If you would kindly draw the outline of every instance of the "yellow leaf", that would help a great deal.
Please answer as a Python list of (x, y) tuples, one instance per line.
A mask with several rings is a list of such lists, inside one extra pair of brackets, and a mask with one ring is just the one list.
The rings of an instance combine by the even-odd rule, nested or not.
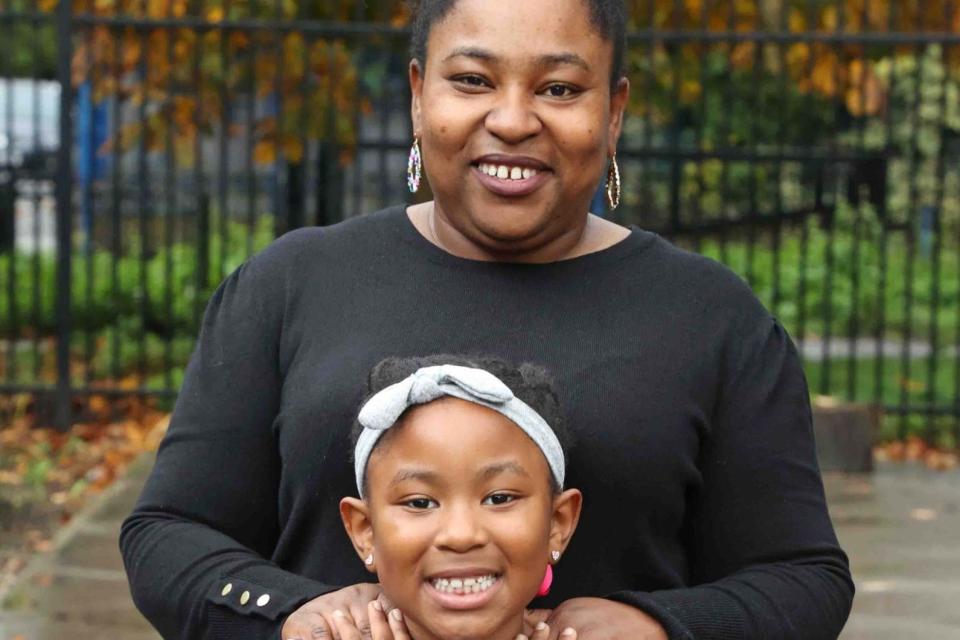
[(224, 20), (224, 11), (222, 7), (210, 7), (207, 12), (207, 22), (218, 23)]
[(276, 147), (272, 141), (266, 140), (262, 140), (255, 145), (253, 154), (253, 158), (256, 164), (264, 165), (274, 163), (276, 159)]
[(39, 0), (38, 6), (41, 12), (49, 13), (53, 11), (56, 7), (58, 3), (58, 0)]
[(300, 138), (292, 136), (284, 136), (283, 149), (284, 155), (289, 162), (296, 164), (300, 163), (302, 161), (304, 154), (304, 148)]

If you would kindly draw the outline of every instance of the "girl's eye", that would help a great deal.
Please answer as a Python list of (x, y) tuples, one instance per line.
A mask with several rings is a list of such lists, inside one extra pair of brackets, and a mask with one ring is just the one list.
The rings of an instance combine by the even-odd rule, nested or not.
[(575, 96), (580, 91), (573, 86), (566, 84), (558, 83), (549, 85), (545, 90), (545, 93), (551, 97), (558, 98), (567, 98)]
[(515, 500), (516, 496), (510, 494), (498, 493), (497, 494), (493, 494), (485, 498), (483, 504), (495, 506), (506, 504)]
[(423, 497), (418, 497), (406, 501), (403, 505), (416, 510), (424, 510), (434, 508), (439, 505), (434, 500)]

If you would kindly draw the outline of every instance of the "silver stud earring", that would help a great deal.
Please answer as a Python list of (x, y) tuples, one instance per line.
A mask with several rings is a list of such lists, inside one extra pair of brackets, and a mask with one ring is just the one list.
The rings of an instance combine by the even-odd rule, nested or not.
[(556, 562), (559, 560), (560, 556), (561, 555), (559, 551), (555, 550), (551, 551), (551, 557), (554, 562)]
[(374, 557), (372, 553), (365, 558), (364, 563), (368, 566), (369, 566), (373, 565), (374, 559)]

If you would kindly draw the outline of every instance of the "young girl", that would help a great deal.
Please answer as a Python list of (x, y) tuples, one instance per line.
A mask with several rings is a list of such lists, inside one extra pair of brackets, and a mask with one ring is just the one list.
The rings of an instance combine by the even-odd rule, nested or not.
[[(367, 570), (376, 574), (385, 595), (400, 610), (387, 616), (379, 602), (370, 605), (371, 632), (374, 639), (455, 640), (514, 640), (522, 636), (525, 608), (534, 597), (548, 592), (553, 575), (552, 565), (559, 561), (577, 526), (582, 498), (578, 489), (563, 489), (565, 466), (559, 403), (544, 370), (530, 365), (514, 367), (498, 360), (435, 356), (427, 358), (385, 359), (369, 375), (371, 394), (360, 411), (355, 432), (355, 472), (360, 499), (347, 497), (339, 505), (345, 528)], [(342, 639), (361, 637), (343, 614), (334, 618)], [(533, 633), (534, 639), (547, 638), (550, 630), (542, 622)], [(577, 634), (571, 630), (561, 637), (573, 640)]]

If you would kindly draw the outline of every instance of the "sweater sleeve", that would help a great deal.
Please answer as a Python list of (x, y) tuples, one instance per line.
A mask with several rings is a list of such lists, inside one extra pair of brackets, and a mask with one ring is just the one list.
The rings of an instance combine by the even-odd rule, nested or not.
[(797, 351), (781, 325), (765, 311), (762, 320), (750, 336), (736, 339), (740, 348), (728, 361), (712, 424), (701, 446), (699, 461), (702, 485), (690, 490), (683, 533), (690, 563), (690, 587), (651, 592), (619, 592), (609, 597), (639, 607), (658, 619), (672, 638), (704, 640), (836, 639), (851, 609), (854, 588), (845, 554), (840, 550), (829, 516), (815, 453), (808, 391)]
[(285, 278), (277, 246), (282, 240), (232, 273), (215, 292), (206, 310), (197, 345), (188, 366), (167, 433), (159, 449), (155, 465), (135, 509), (121, 526), (120, 545), (134, 602), (165, 639), (277, 638), (286, 615), (308, 600), (336, 588), (283, 570), (268, 560), (279, 536), (278, 489), (281, 466), (272, 426), (278, 410), (282, 381), (278, 353), (283, 322)]

